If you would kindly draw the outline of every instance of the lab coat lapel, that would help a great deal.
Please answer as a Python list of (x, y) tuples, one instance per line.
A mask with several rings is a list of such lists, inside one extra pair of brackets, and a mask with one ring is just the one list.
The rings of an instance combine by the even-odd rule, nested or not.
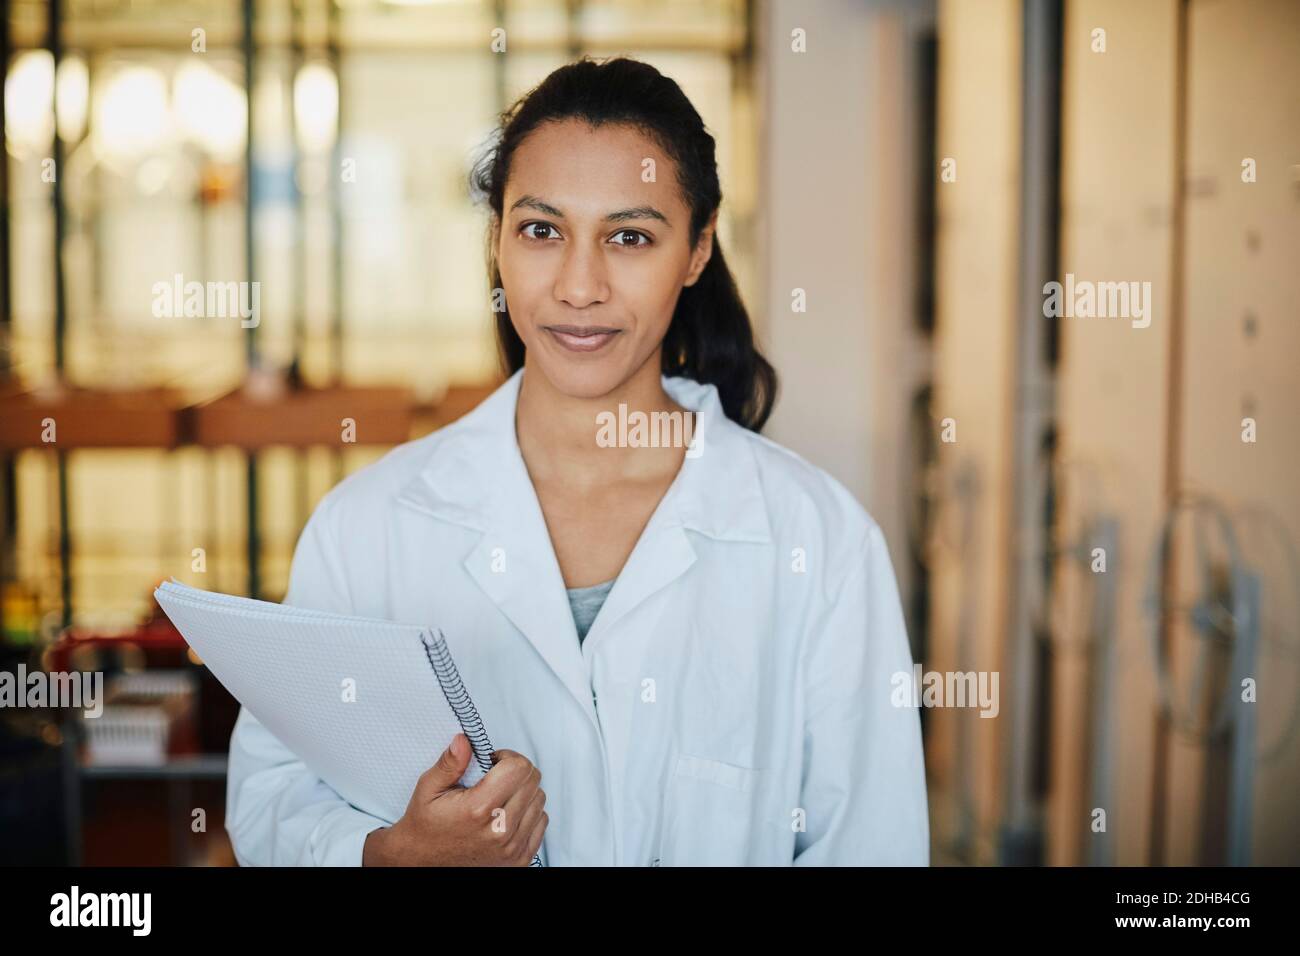
[(584, 643), (594, 651), (621, 619), (648, 598), (680, 578), (698, 558), (688, 530), (718, 540), (754, 543), (770, 543), (770, 530), (756, 464), (740, 427), (726, 418), (715, 387), (681, 377), (664, 377), (663, 387), (679, 405), (696, 413), (691, 445), (677, 476), (654, 512), (598, 614)]
[(592, 648), (626, 615), (648, 598), (683, 575), (696, 559), (696, 553), (673, 507), (670, 494), (666, 494), (642, 533), (602, 606), (585, 640), (586, 645)]
[(592, 719), (596, 720), (577, 635), (564, 584), (537, 497), (520, 453), (515, 432), (515, 413), (523, 370), (519, 370), (474, 410), (448, 428), (442, 444), (419, 475), (398, 496), (403, 503), (438, 518), (477, 529), (483, 534), (463, 560), (463, 566), (481, 589), (524, 636)]
[(523, 634), (582, 707), (594, 719), (590, 690), (565, 585), (534, 490), (520, 459), (518, 473), (513, 462), (503, 463), (502, 487), (506, 494), (498, 499), (491, 527), (464, 561), (464, 566), (484, 592)]

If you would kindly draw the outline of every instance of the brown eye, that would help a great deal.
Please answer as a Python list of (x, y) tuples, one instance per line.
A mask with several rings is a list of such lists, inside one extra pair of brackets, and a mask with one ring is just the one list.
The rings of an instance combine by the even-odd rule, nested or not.
[[(647, 245), (651, 244), (651, 240), (645, 234), (638, 231), (629, 229), (621, 231), (616, 236), (620, 238), (629, 236), (634, 237), (634, 242), (628, 242), (620, 241), (615, 244), (623, 245), (626, 247), (634, 247)], [(636, 239), (644, 239), (646, 242), (637, 242)]]
[(523, 226), (521, 231), (524, 233), (526, 238), (541, 241), (552, 237), (544, 235), (538, 235), (534, 233), (529, 234), (529, 230), (536, 229), (548, 230), (553, 231), (553, 227), (546, 223), (528, 223)]

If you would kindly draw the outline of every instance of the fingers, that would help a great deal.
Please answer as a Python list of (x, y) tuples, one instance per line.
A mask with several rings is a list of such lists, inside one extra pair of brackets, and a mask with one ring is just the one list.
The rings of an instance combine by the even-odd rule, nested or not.
[(431, 767), (418, 778), (413, 797), (423, 801), (432, 800), (445, 791), (459, 787), (459, 780), (467, 768), (472, 751), (464, 734), (457, 734)]
[(505, 807), (512, 796), (530, 777), (535, 769), (528, 759), (513, 751), (496, 751), (499, 755), (497, 762), (471, 789), (481, 809), (485, 806), (489, 812), (493, 808)]
[(521, 802), (517, 808), (507, 807), (506, 811), (507, 817), (513, 820), (514, 825), (506, 844), (506, 853), (513, 857), (525, 848), (532, 834), (538, 819), (542, 816), (546, 798), (544, 792), (539, 788), (532, 788), (525, 802)]
[[(522, 826), (523, 817), (535, 797), (540, 791), (541, 772), (530, 764), (530, 773), (520, 784), (504, 805), (507, 826), (505, 831), (507, 839), (512, 839)], [(523, 836), (530, 832), (524, 829)]]
[(489, 823), (492, 839), (496, 844), (504, 862), (512, 862), (527, 846), (543, 811), (546, 796), (540, 787), (542, 773), (528, 759), (513, 751), (497, 751), (495, 766), (468, 792), (476, 804), (476, 815)]
[(543, 811), (534, 826), (522, 857), (521, 865), (526, 866), (530, 865), (533, 858), (537, 853), (542, 843), (545, 831), (549, 821), (548, 815)]

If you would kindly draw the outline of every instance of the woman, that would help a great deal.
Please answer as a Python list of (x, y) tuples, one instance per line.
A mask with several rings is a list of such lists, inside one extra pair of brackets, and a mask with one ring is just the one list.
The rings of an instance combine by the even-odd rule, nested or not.
[(712, 138), (678, 85), (642, 62), (616, 59), (573, 63), (556, 71), (504, 116), (500, 140), (473, 176), (491, 208), (489, 270), (497, 296), (497, 335), (510, 378), (476, 410), (447, 428), (398, 448), (330, 491), (310, 519), (296, 549), (286, 604), (441, 627), (502, 758), (478, 784), (459, 786), (471, 754), (460, 735), (417, 782), (402, 819), (383, 821), (348, 805), (244, 711), (232, 736), (227, 824), (239, 862), (261, 864), (527, 864), (537, 850), (548, 865), (817, 864), (927, 864), (929, 826), (918, 714), (890, 703), (893, 677), (913, 670), (895, 582), (881, 529), (830, 476), (758, 434), (774, 403), (776, 375), (754, 346), (751, 326), (714, 234), (720, 195)]

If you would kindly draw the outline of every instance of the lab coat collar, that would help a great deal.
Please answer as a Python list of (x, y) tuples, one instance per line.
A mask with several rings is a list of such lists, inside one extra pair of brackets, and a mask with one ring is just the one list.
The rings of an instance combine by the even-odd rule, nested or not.
[[(399, 500), (439, 518), (487, 532), (507, 513), (517, 513), (521, 503), (539, 507), (516, 439), (515, 412), (524, 369), (520, 368), (475, 409), (444, 431), (443, 439), (415, 478), (402, 489)], [(698, 413), (695, 433), (696, 447), (688, 454), (661, 507), (665, 520), (716, 539), (765, 543), (772, 540), (755, 457), (741, 426), (726, 418), (715, 386), (679, 376), (661, 376), (664, 389), (679, 405)]]
[(516, 439), (515, 412), (524, 369), (519, 369), (474, 410), (439, 434), (422, 469), (401, 490), (397, 500), (420, 513), (483, 532), (462, 563), (478, 584), (533, 645), (598, 727), (584, 656), (589, 656), (619, 619), (685, 573), (697, 558), (688, 530), (718, 540), (763, 544), (772, 539), (752, 444), (741, 426), (726, 418), (715, 386), (683, 377), (662, 376), (663, 387), (678, 404), (697, 413), (693, 448), (643, 531), (584, 642), (578, 640), (562, 576), (539, 503)]

